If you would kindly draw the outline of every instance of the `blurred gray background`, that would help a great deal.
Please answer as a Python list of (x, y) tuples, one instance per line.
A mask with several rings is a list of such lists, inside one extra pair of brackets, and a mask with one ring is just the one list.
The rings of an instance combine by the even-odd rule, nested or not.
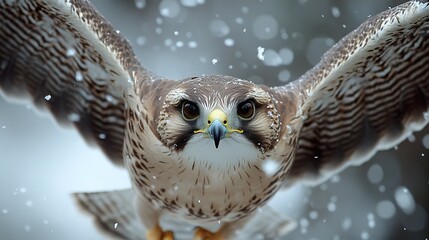
[[(93, 0), (96, 6), (108, 20), (129, 39), (144, 66), (162, 76), (179, 79), (193, 75), (210, 74), (224, 74), (251, 80), (272, 86), (281, 85), (298, 77), (318, 62), (322, 54), (333, 44), (364, 21), (368, 17), (405, 1), (349, 0), (345, 1), (323, 0), (316, 1), (302, 0), (251, 0), (222, 1), (196, 0), (129, 1), (119, 0)], [(99, 151), (86, 145), (75, 130), (60, 128), (48, 114), (35, 111), (29, 102), (19, 105), (9, 103), (0, 96), (0, 239), (107, 239), (97, 231), (90, 218), (78, 210), (70, 197), (71, 192), (106, 190), (125, 188), (130, 186), (126, 172), (111, 165)], [(286, 239), (334, 239), (429, 239), (429, 210), (429, 132), (427, 128), (391, 150), (378, 153), (374, 159), (359, 167), (349, 168), (320, 186), (310, 188), (299, 185), (278, 195), (270, 204), (278, 210), (297, 220), (298, 226)], [(265, 57), (263, 61), (256, 56), (258, 47), (265, 48)]]

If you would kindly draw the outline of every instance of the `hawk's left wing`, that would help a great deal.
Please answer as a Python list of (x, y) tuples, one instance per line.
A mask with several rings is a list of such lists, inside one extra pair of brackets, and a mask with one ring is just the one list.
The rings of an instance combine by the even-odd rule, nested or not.
[(302, 179), (322, 180), (347, 166), (360, 164), (372, 157), (377, 150), (388, 149), (399, 143), (413, 131), (421, 130), (429, 120), (429, 7), (427, 1), (415, 1), (408, 2), (379, 14), (369, 19), (357, 29), (345, 37), (326, 53), (319, 64), (296, 81), (287, 86), (273, 89), (278, 92), (294, 91), (300, 101), (296, 117), (302, 118), (302, 127), (298, 131), (298, 145), (294, 161), (287, 177), (290, 180)]

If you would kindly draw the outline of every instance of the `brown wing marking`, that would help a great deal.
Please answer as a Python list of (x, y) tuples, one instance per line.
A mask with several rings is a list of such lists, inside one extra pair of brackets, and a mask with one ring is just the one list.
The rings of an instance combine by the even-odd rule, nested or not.
[(87, 0), (52, 0), (36, 1), (24, 0), (22, 1), (0, 1), (0, 80), (0, 91), (10, 97), (29, 97), (37, 106), (49, 109), (60, 123), (67, 124), (74, 124), (82, 134), (88, 142), (98, 144), (112, 161), (119, 165), (123, 165), (122, 154), (125, 121), (124, 116), (125, 101), (124, 92), (135, 82), (140, 84), (148, 79), (153, 80), (159, 78), (142, 67), (136, 58), (130, 45), (95, 9)]
[(274, 89), (281, 93), (293, 91), (300, 97), (298, 115), (304, 119), (302, 128), (299, 133), (298, 146), (293, 164), (287, 179), (293, 181), (299, 179), (318, 181), (323, 180), (347, 166), (360, 164), (372, 157), (377, 150), (389, 148), (400, 142), (413, 131), (421, 130), (428, 122), (429, 98), (429, 11), (428, 4), (417, 1), (411, 1), (388, 10), (369, 19), (358, 28), (343, 39), (324, 55), (321, 62), (298, 80), (285, 87)]

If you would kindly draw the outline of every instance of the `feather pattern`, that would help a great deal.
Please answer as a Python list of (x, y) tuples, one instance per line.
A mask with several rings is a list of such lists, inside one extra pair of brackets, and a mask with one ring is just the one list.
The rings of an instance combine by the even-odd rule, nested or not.
[(424, 127), (429, 119), (426, 115), (429, 108), (429, 5), (421, 1), (411, 1), (370, 18), (357, 29), (345, 37), (324, 55), (320, 63), (296, 81), (284, 87), (273, 89), (277, 92), (295, 91), (299, 110), (295, 116), (303, 118), (302, 127), (299, 131), (298, 147), (292, 167), (288, 175), (288, 180), (308, 180), (319, 182), (347, 166), (360, 164), (372, 157), (377, 150), (387, 149), (397, 144), (413, 131), (419, 130)]
[(100, 15), (88, 1), (70, 0), (59, 1), (54, 0), (44, 1), (0, 1), (0, 41), (3, 45), (0, 49), (0, 90), (9, 97), (17, 97), (26, 96), (32, 99), (37, 106), (49, 109), (61, 124), (74, 124), (82, 134), (89, 142), (98, 144), (113, 162), (119, 165), (123, 165), (122, 151), (124, 132), (124, 91), (128, 86), (129, 82), (140, 80), (140, 84), (146, 79), (157, 78), (140, 66), (129, 43)]

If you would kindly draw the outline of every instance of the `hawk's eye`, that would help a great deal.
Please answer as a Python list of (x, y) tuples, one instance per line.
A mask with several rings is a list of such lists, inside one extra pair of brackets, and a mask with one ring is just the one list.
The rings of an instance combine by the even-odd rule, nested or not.
[(255, 107), (254, 103), (250, 100), (246, 100), (238, 105), (237, 109), (237, 113), (240, 118), (244, 120), (249, 120), (253, 118), (255, 113)]
[(194, 103), (189, 101), (184, 101), (182, 104), (182, 114), (183, 118), (187, 121), (192, 121), (196, 119), (199, 115), (199, 110), (198, 106)]

